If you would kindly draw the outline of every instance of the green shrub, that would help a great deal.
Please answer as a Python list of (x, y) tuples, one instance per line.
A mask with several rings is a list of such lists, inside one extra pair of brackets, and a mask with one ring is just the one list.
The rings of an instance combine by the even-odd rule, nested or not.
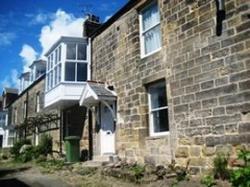
[(240, 159), (244, 161), (244, 165), (247, 166), (249, 166), (250, 162), (250, 151), (248, 150), (240, 150), (238, 154), (238, 159)]
[(60, 170), (62, 169), (64, 165), (64, 161), (60, 160), (58, 160), (52, 159), (54, 160), (49, 160), (42, 162), (38, 163), (44, 170), (44, 172), (49, 173), (53, 173), (53, 171)]
[(34, 148), (32, 145), (31, 147), (27, 148), (23, 153), (19, 155), (19, 162), (20, 160), (23, 164), (24, 163), (28, 162), (32, 160), (34, 156), (33, 152)]
[(47, 157), (43, 155), (38, 155), (40, 156), (36, 157), (36, 163), (46, 162), (47, 161)]
[(250, 163), (249, 165), (250, 157), (250, 151), (245, 150), (241, 150), (238, 154), (238, 159), (244, 160), (244, 165), (241, 167), (232, 171), (230, 177), (230, 181), (234, 187), (250, 187)]
[(201, 184), (203, 184), (207, 187), (211, 187), (217, 184), (215, 183), (217, 182), (215, 182), (213, 177), (209, 175), (205, 176), (201, 179)]
[(137, 165), (135, 165), (131, 167), (130, 170), (135, 177), (136, 181), (136, 182), (140, 182), (139, 181), (144, 175), (145, 168), (143, 166)]
[(230, 177), (230, 181), (234, 187), (250, 187), (250, 166), (245, 166), (245, 167), (237, 169), (232, 171)]
[(50, 135), (44, 134), (41, 137), (41, 139), (38, 146), (37, 147), (35, 151), (35, 154), (39, 156), (39, 155), (43, 155), (47, 156), (47, 155), (52, 153), (52, 137)]
[(227, 156), (223, 154), (218, 154), (215, 158), (213, 164), (214, 162), (214, 168), (213, 170), (214, 176), (216, 179), (220, 179), (224, 180), (229, 178), (229, 174), (228, 165), (229, 156), (227, 154)]
[(31, 141), (28, 139), (23, 139), (19, 141), (15, 143), (14, 143), (13, 147), (10, 149), (10, 153), (15, 157), (13, 158), (17, 158), (20, 154), (19, 152), (22, 146), (28, 144), (26, 145), (31, 145)]

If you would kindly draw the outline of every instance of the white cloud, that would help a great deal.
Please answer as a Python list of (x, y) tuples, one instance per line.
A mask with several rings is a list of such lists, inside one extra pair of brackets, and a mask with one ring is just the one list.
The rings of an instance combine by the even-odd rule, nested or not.
[[(23, 64), (23, 72), (29, 71), (29, 67), (32, 63), (32, 62), (38, 58), (44, 58), (44, 55), (55, 42), (62, 36), (66, 36), (81, 37), (82, 35), (82, 27), (84, 19), (82, 18), (76, 18), (73, 14), (67, 13), (64, 11), (60, 9), (58, 9), (54, 14), (50, 14), (46, 15), (41, 13), (36, 16), (33, 20), (34, 23), (41, 23), (50, 20), (50, 22), (46, 25), (45, 25), (41, 28), (41, 32), (39, 37), (39, 41), (42, 48), (41, 54), (38, 54), (30, 45), (26, 44), (23, 45), (21, 51), (18, 55), (22, 58)], [(26, 17), (28, 17), (32, 18), (32, 15), (26, 15)]]
[(16, 69), (12, 69), (11, 72), (11, 74), (5, 77), (3, 81), (1, 81), (1, 84), (0, 82), (2, 88), (9, 87), (19, 88), (19, 84), (20, 84), (18, 77), (18, 71)]
[(29, 67), (32, 63), (35, 59), (36, 61), (37, 53), (30, 45), (26, 44), (25, 43), (22, 47), (22, 49), (20, 53), (19, 52), (19, 56), (22, 58), (23, 64), (23, 70), (24, 72), (29, 71)]
[(16, 69), (12, 69), (11, 72), (11, 82), (14, 87), (19, 88), (19, 84), (20, 84), (19, 80), (18, 71)]
[(82, 26), (84, 19), (82, 18), (78, 18), (74, 17), (74, 15), (67, 13), (64, 11), (60, 9), (58, 9), (56, 13), (54, 15), (52, 20), (49, 24), (42, 27), (40, 36), (39, 40), (43, 50), (42, 51), (41, 56), (43, 56), (45, 52), (47, 52), (50, 47), (62, 36), (66, 36), (81, 37), (82, 35)]
[(16, 37), (16, 34), (14, 33), (7, 32), (3, 32), (1, 33), (0, 34), (0, 39), (1, 43), (0, 41), (0, 46), (4, 46), (11, 45), (13, 41)]
[(29, 14), (26, 15), (26, 17), (32, 18), (29, 24), (29, 25), (33, 25), (44, 24), (51, 18), (51, 14), (47, 13), (38, 13), (37, 15)]
[(8, 76), (6, 76), (2, 82), (1, 80), (1, 87), (3, 88), (7, 87), (11, 87), (11, 83)]

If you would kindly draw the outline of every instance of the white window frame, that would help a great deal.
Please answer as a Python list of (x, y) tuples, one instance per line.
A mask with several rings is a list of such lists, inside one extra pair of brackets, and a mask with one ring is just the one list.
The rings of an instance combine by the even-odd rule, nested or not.
[[(85, 81), (77, 81), (77, 74), (78, 76), (77, 72), (78, 64), (86, 64), (86, 68), (88, 68), (88, 64), (87, 62), (72, 61), (66, 61), (65, 64), (65, 69), (64, 76), (65, 80), (63, 81), (68, 82), (75, 82), (73, 83), (77, 82), (81, 83), (82, 82), (87, 82)], [(75, 64), (75, 76), (74, 81), (70, 81), (66, 80), (66, 64), (68, 63), (71, 64), (69, 63)], [(88, 78), (88, 69), (87, 69), (86, 73), (87, 71), (87, 76), (86, 81)]]
[(37, 92), (36, 95), (36, 106), (35, 104), (36, 108), (36, 111), (37, 113), (40, 112), (40, 92)]
[[(83, 43), (79, 43), (75, 42), (77, 43), (73, 42), (75, 43), (71, 42), (67, 42), (66, 45), (66, 61), (77, 62), (83, 62), (87, 63), (87, 58), (88, 60), (87, 53), (87, 46), (88, 48), (87, 44)], [(72, 44), (76, 46), (75, 55), (76, 55), (75, 59), (68, 59), (67, 56), (67, 51), (68, 47), (67, 46), (68, 44)], [(85, 56), (86, 54), (86, 59), (82, 60), (78, 59), (78, 45), (85, 45), (86, 47), (86, 51), (85, 54), (86, 52)]]
[(23, 106), (23, 118), (24, 120), (27, 116), (27, 101), (24, 101)]
[[(162, 40), (160, 46), (160, 47), (151, 52), (150, 52), (146, 54), (145, 51), (145, 36), (144, 38), (145, 33), (146, 33), (151, 30), (158, 26), (160, 26), (160, 19), (159, 20), (159, 22), (155, 23), (156, 24), (144, 31), (143, 28), (143, 19), (142, 12), (154, 5), (156, 4), (158, 7), (158, 11), (159, 13), (160, 14), (160, 11), (157, 1), (154, 1), (148, 5), (140, 11), (139, 18), (139, 22), (140, 38), (140, 46), (141, 58), (144, 58), (149, 56), (161, 50), (162, 46)], [(161, 34), (161, 29), (160, 31), (160, 36)], [(159, 14), (159, 17), (161, 16)]]
[[(63, 72), (60, 72), (56, 69), (60, 69), (59, 66), (61, 66), (62, 61), (62, 57), (59, 58), (60, 52), (62, 55), (61, 50), (61, 45), (59, 45), (56, 49), (52, 51), (48, 57), (48, 61), (46, 73), (46, 91), (48, 91), (52, 89), (58, 85), (61, 81), (59, 78), (59, 72), (60, 74)], [(57, 70), (57, 78), (55, 75), (55, 70)], [(57, 60), (56, 57), (56, 55), (57, 56)], [(53, 56), (53, 60), (52, 58)], [(56, 54), (57, 52), (57, 55)]]
[(14, 118), (13, 116), (14, 120), (13, 118), (15, 125), (17, 122), (17, 108), (15, 106), (14, 111)]
[[(65, 69), (63, 73), (64, 73), (64, 81), (70, 83), (70, 82), (75, 83), (81, 83), (86, 81), (77, 81), (77, 70), (78, 64), (86, 64), (87, 68), (87, 76), (86, 80), (88, 80), (89, 73), (88, 68), (89, 65), (88, 60), (88, 45), (84, 43), (74, 42), (69, 42), (65, 43), (66, 45), (66, 49), (65, 56), (66, 54), (65, 65)], [(66, 78), (66, 64), (69, 63), (74, 63), (75, 65), (75, 78), (74, 80), (76, 81), (67, 81)], [(76, 45), (76, 51), (75, 49), (76, 58), (74, 59), (67, 59), (67, 46), (68, 44), (72, 44)], [(78, 60), (78, 45), (86, 45), (86, 59), (84, 60)]]
[[(149, 116), (149, 135), (152, 136), (164, 136), (169, 134), (169, 130), (164, 132), (154, 132), (154, 128), (153, 113), (154, 112), (162, 110), (167, 110), (167, 113), (169, 108), (168, 105), (166, 106), (152, 109), (151, 96), (150, 91), (150, 87), (156, 87), (156, 86), (164, 83), (165, 85), (165, 81), (159, 81), (161, 82), (154, 83), (149, 85), (148, 88), (148, 100)], [(169, 118), (168, 121), (168, 129), (170, 128), (169, 125)], [(167, 99), (167, 94), (166, 96), (166, 101)], [(166, 90), (166, 85), (165, 88)]]

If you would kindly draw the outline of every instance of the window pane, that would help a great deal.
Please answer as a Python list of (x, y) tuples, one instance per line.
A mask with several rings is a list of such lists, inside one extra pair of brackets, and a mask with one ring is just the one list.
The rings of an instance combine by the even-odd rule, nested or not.
[(58, 69), (58, 82), (61, 82), (61, 64), (59, 64)]
[(78, 56), (77, 59), (80, 60), (86, 60), (86, 45), (84, 44), (78, 44), (78, 53), (77, 51)]
[(50, 67), (50, 56), (48, 56), (47, 71), (49, 71)]
[(54, 55), (53, 52), (50, 58), (50, 68), (53, 68), (54, 60)]
[(56, 49), (55, 54), (55, 64), (57, 64), (58, 60), (58, 49)]
[(58, 66), (56, 66), (54, 70), (54, 80), (56, 86), (57, 84), (57, 80), (58, 82), (57, 75), (58, 72), (57, 71)]
[(58, 58), (59, 56), (58, 60), (60, 63), (61, 59), (61, 46), (59, 46), (59, 51)]
[(68, 81), (75, 81), (75, 63), (66, 63), (65, 70), (65, 80)]
[(165, 83), (163, 82), (161, 83), (159, 83), (153, 86), (149, 87), (150, 98), (151, 100), (151, 109), (153, 109), (167, 106), (166, 90)]
[(143, 27), (143, 31), (145, 31), (152, 27), (153, 26), (159, 23), (160, 19), (158, 6), (157, 4), (153, 4), (142, 12), (142, 17)]
[(50, 74), (50, 88), (53, 88), (53, 71), (51, 71)]
[(50, 74), (48, 72), (47, 77), (47, 90), (51, 89), (50, 88)]
[(83, 63), (78, 63), (77, 66), (77, 81), (86, 81), (87, 77), (87, 64)]
[(150, 30), (145, 33), (144, 34), (145, 50), (145, 54), (147, 54), (156, 50), (160, 48), (161, 46), (161, 38), (160, 29), (160, 25), (158, 25), (158, 26)]
[(168, 110), (166, 109), (161, 110), (152, 112), (153, 118), (154, 131), (155, 133), (160, 132), (162, 132), (169, 131), (168, 118)]
[(76, 44), (67, 44), (67, 56), (66, 54), (67, 58), (67, 59), (71, 59), (75, 60), (76, 58)]

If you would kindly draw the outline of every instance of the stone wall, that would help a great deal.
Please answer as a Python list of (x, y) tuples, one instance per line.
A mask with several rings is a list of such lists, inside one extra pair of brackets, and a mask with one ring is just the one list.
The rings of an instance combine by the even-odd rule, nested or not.
[[(118, 109), (117, 113), (118, 117), (116, 136), (116, 152), (121, 157), (142, 162), (151, 162), (158, 164), (170, 162), (172, 158), (184, 165), (190, 158), (190, 165), (194, 172), (210, 166), (215, 153), (220, 151), (229, 152), (234, 155), (238, 147), (244, 145), (249, 147), (250, 139), (250, 23), (249, 13), (250, 7), (248, 0), (226, 0), (226, 19), (223, 23), (222, 36), (216, 36), (216, 8), (214, 0), (158, 0), (161, 17), (162, 47), (160, 51), (141, 60), (140, 53), (139, 20), (138, 11), (145, 1), (141, 1), (112, 24), (100, 34), (93, 39), (93, 80), (106, 82), (113, 85), (118, 96), (117, 105)], [(169, 110), (170, 134), (163, 137), (149, 137), (148, 128), (148, 107), (146, 85), (162, 78), (166, 80)]]

